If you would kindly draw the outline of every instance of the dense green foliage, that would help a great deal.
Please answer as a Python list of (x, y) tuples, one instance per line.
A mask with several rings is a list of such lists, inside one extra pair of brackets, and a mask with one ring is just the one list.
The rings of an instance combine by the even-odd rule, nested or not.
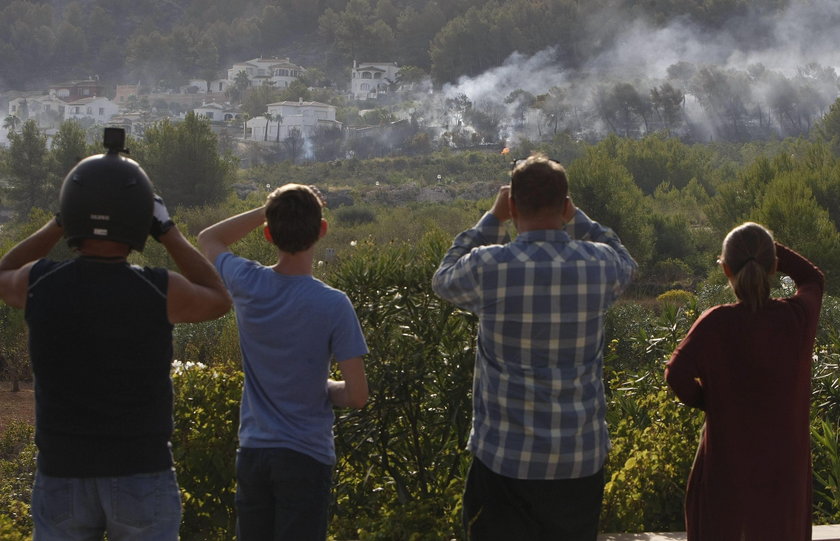
[(132, 157), (138, 160), (154, 182), (156, 188), (170, 206), (195, 206), (217, 202), (224, 198), (235, 173), (236, 163), (230, 157), (220, 155), (216, 135), (210, 130), (209, 121), (190, 112), (183, 122), (176, 123), (165, 120), (154, 125), (145, 131), (143, 139), (138, 141), (132, 151)]
[(33, 208), (52, 208), (55, 204), (55, 195), (59, 182), (59, 178), (48, 170), (47, 143), (47, 137), (37, 127), (36, 122), (31, 120), (24, 123), (20, 132), (14, 132), (9, 133), (10, 147), (4, 164), (4, 168), (11, 180), (8, 187), (8, 192), (18, 213), (24, 213)]
[[(195, 206), (218, 202), (224, 199), (235, 179), (238, 163), (234, 157), (221, 151), (217, 135), (212, 131), (208, 120), (188, 112), (183, 122), (160, 121), (148, 127), (142, 140), (129, 140), (130, 158), (138, 160), (170, 207)], [(62, 182), (75, 164), (84, 157), (105, 152), (102, 142), (102, 130), (96, 129), (95, 143), (87, 143), (90, 136), (77, 121), (69, 120), (61, 123), (48, 148), (46, 133), (38, 128), (34, 120), (27, 120), (19, 130), (9, 132), (10, 145), (8, 150), (0, 149), (0, 193), (6, 206), (15, 213), (18, 223), (33, 210), (58, 210), (58, 197)]]
[(431, 292), (430, 277), (450, 239), (436, 230), (414, 245), (398, 244), (383, 246), (365, 241), (331, 277), (332, 284), (348, 293), (361, 321), (371, 353), (365, 358), (372, 393), (366, 409), (342, 415), (336, 424), (336, 441), (340, 458), (334, 534), (339, 538), (388, 539), (447, 539), (456, 535), (453, 524), (467, 459), (464, 449), (470, 425), (471, 368), (474, 352), (471, 347), (475, 331), (475, 319), (439, 299)]
[(29, 511), (29, 505), (34, 478), (36, 449), (34, 442), (34, 428), (23, 422), (12, 422), (0, 436), (0, 535), (0, 539), (12, 540), (29, 538), (27, 534), (31, 531), (32, 523)]
[[(233, 503), (234, 489), (233, 478), (242, 376), (235, 363), (215, 359), (212, 367), (196, 361), (177, 361), (173, 370), (173, 383), (176, 389), (174, 415), (177, 420), (172, 440), (173, 453), (177, 466), (177, 473), (183, 501), (182, 538), (186, 541), (223, 540), (229, 538), (235, 526)], [(199, 345), (194, 336), (188, 345)]]

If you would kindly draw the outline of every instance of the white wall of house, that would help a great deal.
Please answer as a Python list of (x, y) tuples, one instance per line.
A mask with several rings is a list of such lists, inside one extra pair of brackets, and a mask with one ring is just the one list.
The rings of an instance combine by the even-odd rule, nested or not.
[(179, 92), (184, 94), (189, 93), (205, 94), (210, 93), (223, 93), (230, 87), (230, 82), (226, 79), (215, 79), (211, 80), (197, 79), (190, 79), (187, 84), (180, 87)]
[(80, 119), (88, 118), (92, 119), (97, 123), (104, 124), (110, 121), (112, 117), (119, 112), (119, 106), (107, 98), (103, 97), (87, 98), (73, 102), (67, 103), (65, 110), (65, 119)]
[(232, 107), (214, 103), (207, 103), (193, 109), (193, 112), (198, 116), (206, 118), (212, 122), (222, 122), (232, 120), (238, 116), (238, 114)]
[(304, 137), (311, 137), (319, 127), (340, 127), (341, 123), (337, 122), (335, 118), (336, 110), (334, 106), (318, 102), (286, 102), (270, 103), (266, 109), (272, 120), (268, 120), (266, 116), (260, 116), (248, 120), (246, 127), (250, 129), (250, 139), (258, 141), (281, 141), (289, 137), (295, 129)]
[(9, 101), (8, 114), (18, 117), (22, 121), (31, 120), (35, 120), (40, 129), (45, 129), (56, 128), (65, 118), (65, 110), (67, 103), (52, 94), (47, 95), (33, 96), (16, 98)]

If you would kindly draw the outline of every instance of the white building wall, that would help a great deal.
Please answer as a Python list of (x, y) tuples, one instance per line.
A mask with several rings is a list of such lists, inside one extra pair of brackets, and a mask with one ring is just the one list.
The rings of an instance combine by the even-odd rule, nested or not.
[(65, 109), (65, 119), (78, 119), (89, 118), (94, 120), (94, 122), (102, 124), (109, 122), (112, 117), (118, 113), (119, 109), (118, 105), (105, 98), (98, 98), (90, 101), (86, 100), (68, 103)]
[(305, 138), (313, 135), (319, 126), (324, 123), (335, 122), (335, 107), (315, 102), (281, 102), (268, 105), (267, 112), (272, 116), (272, 120), (268, 122), (268, 133), (266, 138), (266, 117), (262, 116), (253, 118), (247, 121), (246, 126), (251, 129), (250, 139), (257, 141), (277, 141), (279, 132), (279, 141), (285, 140), (296, 128)]

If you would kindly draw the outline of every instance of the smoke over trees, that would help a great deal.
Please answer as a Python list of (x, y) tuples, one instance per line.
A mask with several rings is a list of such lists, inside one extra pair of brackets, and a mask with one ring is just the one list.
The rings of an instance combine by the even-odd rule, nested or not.
[[(579, 28), (573, 50), (563, 42), (564, 33), (558, 32), (555, 44), (532, 54), (520, 48), (498, 65), (473, 76), (459, 76), (441, 87), (446, 97), (462, 96), (480, 110), (483, 103), (505, 104), (507, 112), (497, 135), (482, 133), (484, 140), (503, 142), (532, 139), (563, 131), (584, 139), (596, 139), (610, 133), (632, 137), (663, 130), (689, 141), (741, 141), (807, 134), (840, 94), (833, 35), (840, 20), (840, 3), (820, 0), (812, 2), (701, 2), (702, 11), (691, 10), (685, 2), (659, 3), (659, 17), (651, 17), (643, 1), (634, 9), (572, 13)], [(483, 38), (463, 36), (470, 27), (466, 24), (457, 38), (459, 44), (485, 48), (496, 34), (485, 28)], [(731, 17), (716, 30), (708, 23), (717, 19), (725, 5)], [(529, 102), (512, 97), (533, 95), (536, 99)], [(430, 117), (435, 107), (424, 107)], [(522, 107), (529, 109), (523, 123)], [(443, 30), (435, 43), (442, 43)], [(500, 17), (506, 8), (498, 7)]]

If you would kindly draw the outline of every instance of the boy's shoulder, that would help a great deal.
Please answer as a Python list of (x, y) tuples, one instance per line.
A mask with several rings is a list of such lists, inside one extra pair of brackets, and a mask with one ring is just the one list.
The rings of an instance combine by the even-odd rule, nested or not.
[(349, 298), (346, 292), (342, 290), (332, 286), (313, 276), (312, 279), (314, 286), (318, 288), (322, 291), (325, 296), (331, 296)]

